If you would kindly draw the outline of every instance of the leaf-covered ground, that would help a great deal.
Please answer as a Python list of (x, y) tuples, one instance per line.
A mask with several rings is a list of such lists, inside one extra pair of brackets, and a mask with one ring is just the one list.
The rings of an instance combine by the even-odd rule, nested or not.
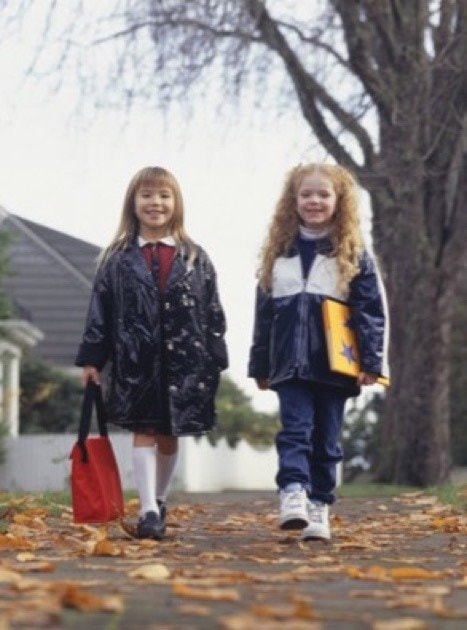
[(133, 535), (137, 509), (136, 501), (129, 501), (124, 521), (103, 527), (73, 524), (70, 507), (62, 505), (43, 507), (35, 496), (2, 501), (0, 518), (4, 528), (0, 536), (0, 630), (10, 627), (95, 628), (121, 629), (158, 628), (280, 629), (294, 630), (322, 628), (393, 630), (467, 627), (467, 516), (456, 509), (422, 493), (407, 493), (395, 498), (341, 499), (332, 510), (333, 542), (300, 542), (299, 534), (282, 532), (277, 528), (276, 495), (250, 492), (209, 495), (178, 495), (170, 502), (167, 538), (161, 542), (136, 540)]

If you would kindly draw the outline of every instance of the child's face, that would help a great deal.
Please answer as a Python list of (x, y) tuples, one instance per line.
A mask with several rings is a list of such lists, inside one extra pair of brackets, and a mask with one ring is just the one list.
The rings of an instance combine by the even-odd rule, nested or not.
[(163, 185), (147, 184), (138, 188), (135, 195), (135, 213), (139, 223), (140, 229), (140, 233), (149, 237), (152, 236), (159, 238), (168, 234), (169, 225), (173, 217), (175, 209), (175, 198), (173, 192), (169, 187)]
[(327, 227), (330, 223), (336, 209), (337, 196), (333, 185), (330, 179), (318, 171), (305, 175), (299, 187), (297, 194), (297, 212), (303, 225), (308, 228), (314, 229)]

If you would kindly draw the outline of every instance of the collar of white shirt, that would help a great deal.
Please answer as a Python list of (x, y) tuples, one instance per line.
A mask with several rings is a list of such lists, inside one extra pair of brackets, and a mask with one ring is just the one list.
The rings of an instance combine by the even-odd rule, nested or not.
[[(162, 238), (157, 240), (157, 241), (169, 246), (176, 246), (176, 242), (173, 236), (167, 236)], [(147, 240), (140, 236), (138, 236), (138, 243), (139, 247), (142, 247), (148, 243), (155, 244), (151, 241)]]

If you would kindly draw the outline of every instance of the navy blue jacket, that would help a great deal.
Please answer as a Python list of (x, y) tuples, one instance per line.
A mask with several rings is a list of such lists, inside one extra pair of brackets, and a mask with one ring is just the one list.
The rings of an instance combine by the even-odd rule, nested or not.
[[(331, 244), (327, 238), (316, 241), (316, 254), (306, 278), (303, 277), (302, 265), (297, 242), (292, 246), (286, 256), (278, 257), (273, 267), (271, 292), (264, 291), (261, 287), (257, 287), (255, 322), (248, 372), (249, 377), (267, 379), (272, 387), (277, 383), (296, 377), (306, 380), (346, 388), (348, 395), (357, 395), (360, 390), (354, 378), (332, 372), (329, 367), (321, 308), (322, 301), (327, 297), (343, 300), (344, 296), (337, 291), (338, 276), (337, 259), (332, 255)], [(364, 372), (387, 376), (388, 319), (386, 313), (384, 290), (374, 260), (365, 250), (360, 259), (360, 271), (350, 283), (348, 295), (345, 300), (350, 306), (359, 346), (361, 367)]]

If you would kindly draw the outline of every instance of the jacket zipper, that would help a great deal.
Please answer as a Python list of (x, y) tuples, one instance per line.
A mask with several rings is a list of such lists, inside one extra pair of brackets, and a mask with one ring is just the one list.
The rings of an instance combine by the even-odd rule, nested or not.
[(301, 292), (299, 298), (299, 323), (297, 339), (296, 346), (296, 361), (295, 366), (297, 373), (302, 363), (301, 360), (300, 351), (302, 347), (305, 340), (305, 335), (303, 334), (306, 322), (305, 321), (305, 296), (306, 292), (307, 276), (302, 279), (302, 285)]

